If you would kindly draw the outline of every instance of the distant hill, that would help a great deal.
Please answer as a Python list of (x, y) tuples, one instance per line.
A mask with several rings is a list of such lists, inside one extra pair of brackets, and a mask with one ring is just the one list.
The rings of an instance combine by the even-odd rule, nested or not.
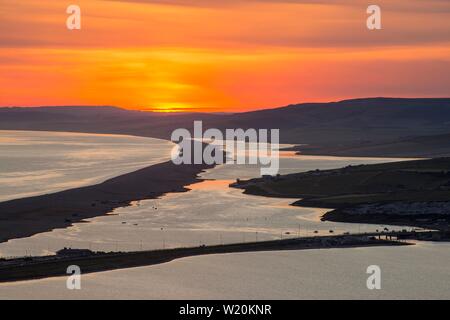
[(167, 114), (129, 110), (114, 107), (104, 106), (84, 106), (80, 107), (74, 106), (56, 106), (54, 107), (38, 107), (22, 108), (18, 107), (10, 108), (0, 108), (0, 130), (35, 130), (58, 131), (96, 133), (125, 134), (169, 139), (171, 132), (176, 128), (190, 126), (199, 117), (206, 119), (219, 117), (218, 116), (205, 114)]
[(411, 137), (389, 141), (378, 142), (376, 141), (366, 142), (362, 141), (335, 145), (319, 145), (297, 146), (290, 149), (306, 154), (315, 155), (354, 156), (376, 157), (380, 156), (387, 157), (410, 157), (408, 158), (423, 157), (429, 158), (438, 157), (450, 157), (450, 134), (442, 134), (438, 135)]
[(295, 144), (309, 144), (307, 152), (314, 153), (345, 154), (345, 149), (349, 155), (395, 155), (422, 156), (431, 154), (446, 155), (450, 154), (450, 143), (446, 135), (450, 136), (450, 98), (419, 98), (415, 99), (391, 98), (368, 98), (326, 103), (311, 103), (292, 105), (280, 108), (234, 114), (209, 114), (205, 113), (167, 114), (126, 110), (113, 107), (50, 107), (28, 108), (0, 108), (0, 129), (67, 131), (102, 133), (118, 133), (147, 136), (168, 139), (175, 128), (192, 128), (193, 120), (203, 120), (205, 128), (212, 127), (221, 129), (230, 128), (277, 128), (281, 130), (281, 142)]
[(314, 103), (293, 105), (281, 108), (245, 113), (235, 117), (234, 122), (244, 126), (251, 124), (256, 124), (263, 127), (283, 128), (283, 142), (294, 143), (302, 142), (313, 143), (338, 143), (371, 140), (379, 141), (416, 136), (450, 133), (450, 99), (409, 99), (387, 98), (372, 98), (368, 99), (358, 99), (327, 103)]

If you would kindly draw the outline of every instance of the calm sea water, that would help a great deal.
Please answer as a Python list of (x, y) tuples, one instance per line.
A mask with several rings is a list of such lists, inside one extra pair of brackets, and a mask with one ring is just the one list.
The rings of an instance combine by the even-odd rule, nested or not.
[[(88, 220), (91, 223), (79, 223), (67, 228), (39, 234), (29, 238), (19, 239), (0, 244), (0, 256), (21, 256), (25, 254), (40, 255), (50, 254), (64, 247), (81, 248), (102, 251), (130, 251), (179, 247), (241, 242), (282, 238), (320, 234), (366, 231), (373, 231), (386, 227), (373, 225), (321, 222), (320, 217), (328, 210), (294, 207), (289, 205), (296, 199), (283, 199), (244, 195), (241, 190), (227, 187), (237, 178), (247, 178), (260, 176), (259, 167), (242, 165), (224, 165), (205, 171), (201, 176), (205, 181), (189, 186), (190, 192), (168, 194), (160, 199), (137, 202), (133, 206), (116, 209), (113, 214)], [(283, 153), (281, 159), (281, 173), (299, 172), (315, 169), (335, 168), (351, 164), (372, 163), (391, 161), (394, 159), (348, 158), (297, 156), (292, 153)]]
[(69, 133), (17, 131), (0, 131), (0, 201), (38, 195), (98, 183), (112, 177), (170, 159), (169, 153), (173, 145), (169, 142), (163, 140), (130, 136)]
[[(66, 291), (64, 278), (0, 285), (0, 297), (49, 298), (59, 297), (70, 298), (191, 298), (195, 299), (222, 298), (406, 298), (449, 298), (449, 245), (443, 244), (421, 243), (412, 247), (347, 249), (237, 254), (188, 258), (157, 266), (100, 273), (83, 277), (83, 290), (74, 293)], [(320, 216), (327, 210), (293, 207), (289, 205), (294, 199), (280, 199), (243, 195), (241, 190), (228, 188), (228, 184), (238, 178), (249, 178), (259, 176), (259, 168), (255, 166), (224, 165), (204, 172), (201, 177), (209, 180), (189, 186), (192, 190), (186, 193), (169, 194), (157, 200), (142, 201), (130, 207), (117, 209), (113, 215), (95, 218), (68, 228), (40, 234), (30, 238), (13, 240), (0, 245), (0, 255), (9, 256), (28, 254), (48, 254), (64, 247), (89, 248), (93, 250), (138, 250), (283, 238), (300, 235), (327, 234), (332, 230), (336, 233), (344, 232), (371, 231), (384, 226), (333, 223), (320, 221)], [(374, 163), (400, 160), (396, 159), (351, 158), (296, 156), (291, 153), (282, 153), (281, 164), (281, 173), (299, 172), (316, 169), (336, 168), (351, 164)], [(367, 265), (376, 264), (383, 268), (384, 288), (379, 292), (368, 291), (365, 285)], [(148, 161), (158, 161), (151, 157)]]
[[(66, 277), (0, 285), (0, 298), (49, 299), (236, 299), (450, 299), (449, 267), (450, 263), (450, 244), (422, 243), (416, 246), (402, 247), (390, 247), (274, 252), (216, 255), (187, 258), (156, 266), (112, 271), (82, 276), (82, 290), (66, 290)], [(368, 290), (366, 286), (367, 276), (366, 272), (368, 265), (377, 264), (381, 269), (381, 290)]]

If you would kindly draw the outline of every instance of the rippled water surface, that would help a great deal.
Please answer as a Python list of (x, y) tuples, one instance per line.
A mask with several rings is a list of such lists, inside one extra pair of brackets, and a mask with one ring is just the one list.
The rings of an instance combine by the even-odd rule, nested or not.
[[(20, 256), (26, 254), (40, 255), (52, 253), (64, 247), (81, 248), (102, 251), (129, 251), (209, 244), (230, 243), (283, 238), (309, 235), (364, 231), (374, 231), (385, 226), (348, 224), (328, 222), (321, 222), (320, 217), (328, 210), (294, 207), (289, 205), (296, 199), (283, 199), (244, 195), (241, 190), (229, 188), (229, 184), (239, 178), (257, 177), (260, 173), (259, 167), (246, 165), (221, 165), (200, 174), (205, 181), (191, 185), (189, 192), (168, 194), (159, 199), (138, 202), (129, 207), (116, 209), (111, 215), (90, 219), (88, 223), (78, 223), (71, 227), (40, 234), (29, 238), (12, 240), (6, 243), (0, 244), (0, 256)], [(281, 159), (281, 173), (299, 172), (315, 169), (335, 168), (352, 164), (387, 162), (395, 159), (347, 158), (308, 156), (297, 156), (290, 152), (283, 152)]]
[[(449, 244), (422, 243), (416, 246), (317, 250), (278, 252), (269, 252), (217, 255), (187, 258), (160, 265), (92, 274), (82, 276), (82, 290), (66, 290), (66, 277), (0, 285), (0, 298), (53, 299), (239, 299), (450, 299), (449, 264), (450, 266)], [(368, 290), (366, 284), (368, 275), (366, 272), (368, 265), (377, 264), (381, 269), (381, 290)]]
[(157, 139), (128, 136), (46, 132), (22, 131), (0, 131), (0, 201), (33, 196), (98, 183), (112, 177), (170, 159), (170, 151), (173, 146), (170, 142)]
[[(419, 243), (414, 246), (251, 253), (219, 255), (187, 258), (160, 265), (92, 274), (82, 277), (82, 291), (68, 291), (65, 286), (66, 278), (59, 278), (0, 285), (0, 298), (75, 298), (229, 299), (308, 299), (321, 298), (344, 299), (393, 299), (450, 298), (450, 266), (449, 244)], [(205, 181), (189, 186), (190, 192), (165, 195), (157, 200), (142, 201), (125, 208), (119, 208), (110, 215), (91, 219), (86, 223), (78, 223), (74, 226), (0, 244), (0, 255), (9, 256), (28, 254), (48, 254), (65, 247), (89, 248), (93, 250), (137, 250), (261, 240), (308, 235), (347, 232), (372, 231), (382, 226), (321, 222), (320, 217), (326, 210), (289, 206), (294, 200), (243, 195), (241, 191), (227, 186), (237, 178), (259, 177), (259, 168), (255, 166), (222, 165), (201, 174)], [(122, 145), (111, 137), (83, 137), (80, 142), (78, 137), (69, 135), (71, 143), (82, 144), (72, 150), (54, 146), (48, 137), (37, 139), (47, 141), (44, 148), (65, 149), (56, 153), (73, 165), (62, 165), (64, 173), (75, 165), (80, 176), (71, 183), (81, 183), (84, 169), (87, 179), (97, 172), (95, 179), (100, 180), (105, 177), (101, 162), (105, 159), (87, 156), (98, 150), (112, 161), (109, 165), (119, 171), (132, 169), (133, 165), (153, 163), (169, 158), (170, 145), (160, 141), (125, 137)], [(285, 151), (281, 159), (281, 173), (301, 172), (316, 169), (336, 168), (351, 164), (374, 163), (400, 160), (391, 159), (349, 158), (297, 156)], [(50, 176), (58, 171), (44, 163), (62, 163), (50, 153), (37, 155), (27, 137), (22, 142), (28, 149), (30, 161), (35, 163), (28, 168), (31, 182), (36, 171), (41, 170)], [(382, 271), (382, 291), (371, 291), (366, 288), (367, 267), (374, 264), (380, 266)], [(16, 150), (19, 137), (10, 137), (11, 149), (7, 147), (8, 140), (3, 135), (2, 150)], [(149, 145), (158, 152), (147, 154), (140, 143)], [(79, 165), (80, 161), (91, 161), (95, 167)], [(129, 159), (124, 156), (124, 150), (135, 155)], [(14, 169), (14, 161), (10, 161), (9, 167)]]

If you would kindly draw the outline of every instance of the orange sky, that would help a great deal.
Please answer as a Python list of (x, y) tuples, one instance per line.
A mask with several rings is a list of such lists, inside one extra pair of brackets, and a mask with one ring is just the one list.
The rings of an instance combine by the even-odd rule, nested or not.
[[(240, 111), (279, 106), (300, 102), (333, 100), (358, 97), (381, 96), (417, 97), (450, 96), (450, 0), (381, 0), (375, 2), (382, 7), (383, 30), (371, 31), (366, 29), (367, 1), (354, 0), (71, 0), (1, 0), (0, 5), (0, 106), (70, 105), (113, 105), (122, 107), (164, 111)], [(82, 31), (69, 31), (66, 27), (66, 7), (71, 4), (80, 5), (82, 12)]]

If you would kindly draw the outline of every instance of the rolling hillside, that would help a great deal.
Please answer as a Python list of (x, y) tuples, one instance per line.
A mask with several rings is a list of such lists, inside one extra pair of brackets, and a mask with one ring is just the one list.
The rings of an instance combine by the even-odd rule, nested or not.
[(442, 156), (450, 154), (450, 141), (446, 138), (450, 136), (450, 98), (423, 99), (369, 98), (327, 103), (312, 103), (293, 105), (280, 108), (235, 114), (208, 114), (202, 113), (168, 114), (134, 111), (111, 107), (50, 107), (28, 108), (0, 108), (0, 129), (70, 131), (101, 133), (116, 133), (137, 135), (169, 139), (172, 131), (177, 128), (192, 128), (193, 120), (203, 120), (205, 128), (212, 127), (221, 129), (230, 128), (256, 128), (281, 129), (281, 143), (302, 144), (310, 144), (302, 151), (313, 154), (359, 155), (382, 156)]

